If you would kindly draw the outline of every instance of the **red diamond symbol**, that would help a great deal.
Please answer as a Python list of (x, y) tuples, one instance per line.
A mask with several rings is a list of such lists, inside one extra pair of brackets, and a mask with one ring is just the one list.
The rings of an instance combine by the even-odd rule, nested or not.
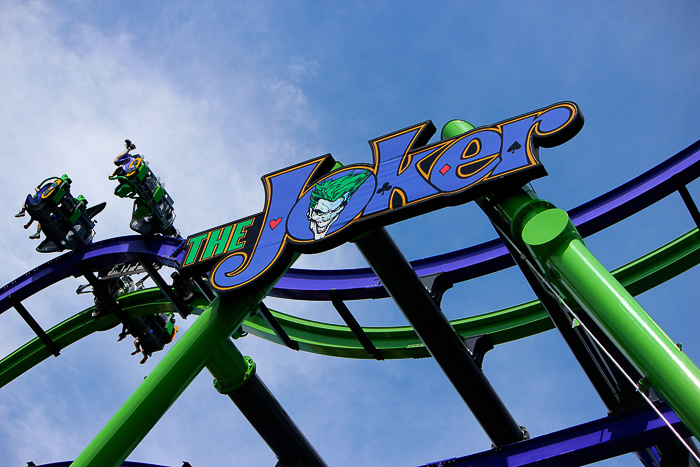
[(445, 164), (445, 165), (439, 172), (444, 176), (451, 168), (451, 166), (447, 164)]

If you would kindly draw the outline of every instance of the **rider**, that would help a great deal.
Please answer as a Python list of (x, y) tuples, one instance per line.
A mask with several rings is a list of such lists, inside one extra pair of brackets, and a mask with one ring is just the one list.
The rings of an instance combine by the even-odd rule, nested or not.
[(117, 167), (113, 173), (112, 177), (119, 175), (124, 175), (122, 165), (126, 160), (125, 156), (129, 155), (130, 151), (135, 149), (136, 147), (129, 139), (125, 140), (126, 145), (126, 149), (115, 158), (114, 163)]
[[(28, 203), (34, 203), (37, 198), (42, 186), (46, 186), (45, 183), (51, 180), (52, 181), (59, 177), (52, 177), (45, 180), (35, 187), (35, 195), (28, 195), (24, 201), (20, 210), (15, 216), (17, 218), (25, 216), (26, 211), (26, 207)], [(31, 239), (40, 239), (41, 225), (38, 221), (37, 223), (37, 231), (32, 235), (28, 237)], [(29, 222), (24, 225), (24, 229), (28, 229), (35, 219), (30, 218)]]
[[(158, 326), (152, 327), (155, 325), (154, 321), (150, 321), (148, 332), (155, 335), (161, 346), (161, 347), (173, 341), (178, 330), (178, 326), (175, 325), (175, 319), (173, 313), (163, 313), (153, 315), (156, 322), (159, 318), (164, 326), (158, 330)], [(131, 354), (132, 356), (142, 352), (143, 358), (140, 362), (140, 364), (144, 364), (151, 355), (154, 349), (147, 350), (138, 337), (134, 339), (135, 352), (134, 350)], [(120, 341), (128, 335), (128, 329), (126, 325), (124, 325), (122, 331), (119, 335), (118, 341)]]
[(152, 354), (151, 352), (147, 352), (145, 348), (141, 348), (141, 345), (137, 336), (134, 341), (134, 343), (136, 350), (130, 354), (132, 355), (132, 356), (137, 354), (140, 352), (144, 355), (143, 359), (140, 362), (140, 364), (144, 364), (147, 360)]

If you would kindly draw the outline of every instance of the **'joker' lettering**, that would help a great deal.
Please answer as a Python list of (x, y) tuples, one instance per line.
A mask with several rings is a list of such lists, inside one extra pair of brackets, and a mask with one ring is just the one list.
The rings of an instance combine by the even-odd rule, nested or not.
[(288, 265), (295, 252), (318, 252), (333, 248), (370, 229), (396, 222), (433, 210), (470, 201), (481, 194), (497, 190), (501, 184), (520, 185), (547, 174), (539, 160), (538, 148), (562, 144), (576, 135), (583, 125), (583, 117), (575, 103), (563, 102), (486, 127), (477, 128), (457, 137), (426, 145), (436, 128), (428, 121), (370, 141), (374, 164), (351, 164), (332, 172), (333, 160), (327, 155), (263, 176), (266, 193), (266, 206), (263, 213), (190, 236), (182, 267), (208, 268), (215, 263), (210, 275), (210, 283), (219, 292), (248, 293), (253, 290), (268, 289)]

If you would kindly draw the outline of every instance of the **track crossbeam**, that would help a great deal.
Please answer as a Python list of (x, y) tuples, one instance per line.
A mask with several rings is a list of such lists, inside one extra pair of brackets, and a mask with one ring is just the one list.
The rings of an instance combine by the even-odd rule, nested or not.
[(18, 299), (10, 293), (9, 298), (12, 305), (17, 311), (22, 318), (30, 327), (34, 331), (37, 336), (51, 352), (57, 358), (60, 354), (60, 350), (58, 346), (44, 331), (38, 323)]
[(462, 339), (453, 328), (413, 269), (384, 228), (380, 228), (355, 241), (355, 244), (433, 357), (477, 419), (495, 446), (502, 446), (522, 440), (525, 435), (475, 361)]
[(138, 255), (138, 261), (161, 291), (172, 304), (173, 307), (183, 319), (186, 319), (189, 314), (190, 314), (188, 309), (176, 295), (173, 290), (165, 281), (153, 265), (154, 264), (142, 255)]
[(345, 304), (332, 289), (330, 293), (332, 304), (341, 317), (358, 340), (369, 356), (378, 360), (384, 360), (384, 357), (381, 351), (374, 345)]

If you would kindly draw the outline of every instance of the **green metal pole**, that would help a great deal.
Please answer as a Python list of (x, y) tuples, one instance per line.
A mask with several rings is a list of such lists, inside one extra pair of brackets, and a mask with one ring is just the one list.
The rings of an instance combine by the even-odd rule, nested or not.
[(565, 211), (557, 209), (549, 209), (532, 216), (522, 229), (522, 239), (541, 265), (548, 271), (553, 284), (562, 294), (572, 297), (610, 338), (618, 348), (647, 378), (649, 383), (663, 398), (696, 437), (700, 438), (700, 370), (674, 343), (626, 290), (597, 260), (585, 246)]
[(234, 390), (243, 385), (255, 372), (255, 364), (250, 357), (244, 357), (230, 339), (226, 339), (219, 342), (206, 363), (206, 367), (214, 378), (214, 385), (218, 392), (225, 394)]
[[(542, 200), (528, 186), (484, 197), (480, 202), (491, 202), (511, 228), (512, 237), (526, 245), (543, 271), (547, 271), (551, 283), (560, 293), (571, 298), (589, 315), (625, 356), (648, 380), (648, 384), (656, 390), (696, 437), (700, 440), (700, 370), (674, 343), (622, 285), (602, 266), (586, 247), (567, 213)], [(472, 124), (459, 120), (453, 120), (443, 127), (442, 140), (472, 130)]]
[(263, 293), (254, 296), (223, 303), (218, 297), (202, 314), (164, 357), (149, 375), (73, 463), (72, 466), (90, 466), (94, 467), (119, 466), (130, 454), (204, 367), (218, 343), (228, 339), (247, 317), (256, 312)]
[[(258, 312), (260, 303), (267, 293), (300, 255), (296, 252), (283, 272), (261, 291), (244, 298), (230, 299), (219, 297), (207, 308), (173, 347), (106, 425), (71, 465), (78, 467), (86, 466), (95, 467), (120, 466), (123, 462), (210, 360), (216, 368), (219, 358), (230, 360), (225, 354), (231, 348), (225, 343), (246, 319)], [(227, 375), (218, 374), (230, 383), (236, 370), (231, 370)], [(242, 363), (237, 369), (240, 373), (249, 369)], [(241, 381), (246, 382), (246, 374), (241, 374)]]

